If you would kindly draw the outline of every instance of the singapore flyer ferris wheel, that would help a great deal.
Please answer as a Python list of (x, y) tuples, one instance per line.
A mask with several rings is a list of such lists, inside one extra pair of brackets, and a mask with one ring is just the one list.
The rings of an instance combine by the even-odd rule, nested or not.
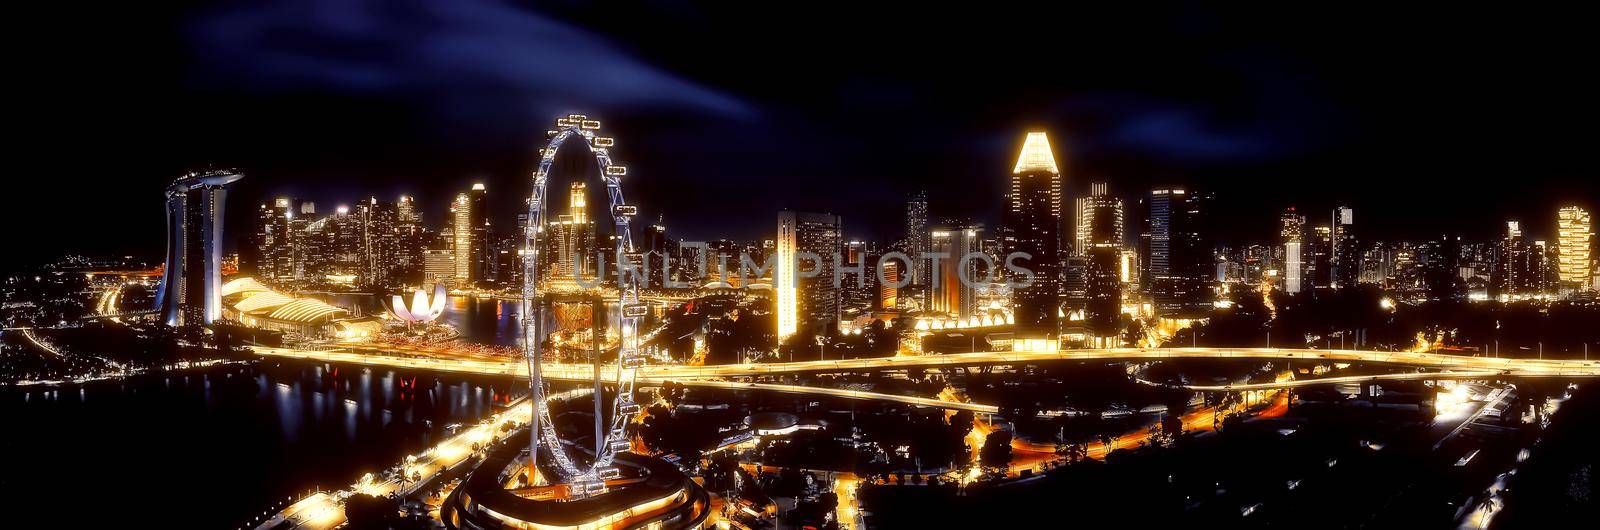
[[(615, 225), (615, 253), (619, 265), (637, 261), (628, 226), (635, 209), (625, 203), (620, 184), (627, 168), (612, 162), (609, 150), (615, 145), (612, 138), (598, 135), (600, 122), (583, 115), (572, 114), (557, 119), (546, 144), (541, 150), (538, 166), (533, 175), (533, 188), (524, 235), (524, 271), (521, 297), (524, 352), (528, 367), (532, 407), (531, 426), (530, 463), (537, 465), (542, 444), (556, 475), (551, 481), (566, 483), (573, 498), (597, 495), (606, 491), (605, 481), (620, 478), (621, 472), (613, 464), (617, 454), (631, 449), (626, 427), (640, 409), (633, 396), (636, 372), (643, 360), (638, 347), (637, 326), (646, 309), (639, 301), (637, 275), (617, 274), (617, 293), (619, 349), (614, 385), (615, 397), (611, 404), (609, 429), (602, 429), (601, 401), (603, 394), (599, 355), (595, 356), (596, 445), (590, 462), (585, 466), (567, 452), (551, 418), (541, 363), (545, 300), (551, 293), (549, 287), (541, 282), (540, 259), (542, 227), (546, 225), (547, 184), (557, 152), (569, 141), (582, 141), (595, 160), (609, 199), (609, 210)], [(596, 328), (606, 324), (597, 316), (593, 321)]]

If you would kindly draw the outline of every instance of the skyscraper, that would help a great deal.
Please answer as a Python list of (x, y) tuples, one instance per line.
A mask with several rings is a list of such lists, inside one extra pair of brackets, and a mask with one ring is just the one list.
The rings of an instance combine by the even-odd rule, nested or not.
[(1119, 248), (1123, 245), (1124, 224), (1123, 217), (1124, 213), (1122, 200), (1109, 194), (1109, 185), (1104, 182), (1091, 183), (1089, 194), (1075, 199), (1074, 218), (1074, 238), (1073, 255), (1088, 256), (1090, 247), (1099, 246)]
[(1353, 209), (1343, 206), (1334, 209), (1331, 221), (1331, 252), (1330, 259), (1332, 286), (1336, 288), (1346, 288), (1355, 286), (1360, 274), (1360, 261), (1358, 245), (1354, 234)]
[(295, 278), (295, 265), (296, 233), (293, 229), (293, 200), (287, 197), (280, 197), (275, 199), (272, 205), (262, 204), (258, 207), (256, 242), (258, 256), (257, 273), (260, 279), (272, 281), (283, 281)]
[(156, 307), (160, 312), (161, 321), (169, 325), (207, 325), (221, 317), (221, 253), (226, 186), (244, 177), (240, 173), (229, 170), (188, 173), (175, 180), (166, 190), (168, 235), (166, 259), (163, 266), (161, 283), (156, 295)]
[(408, 195), (401, 195), (396, 205), (396, 217), (395, 221), (396, 245), (394, 270), (394, 279), (403, 284), (414, 284), (421, 282), (425, 265), (422, 253), (424, 245), (424, 228), (419, 211), (416, 207), (414, 198)]
[(1121, 292), (1124, 226), (1122, 200), (1109, 194), (1107, 183), (1092, 183), (1089, 195), (1077, 199), (1075, 208), (1076, 228), (1074, 249), (1084, 263), (1085, 299), (1084, 307), (1086, 320), (1096, 335), (1104, 337), (1117, 334), (1121, 307)]
[(910, 274), (912, 285), (921, 287), (926, 286), (928, 262), (922, 258), (923, 253), (929, 252), (928, 229), (928, 203), (926, 191), (918, 191), (910, 196), (907, 203), (906, 220), (906, 247), (904, 251), (910, 256), (912, 263)]
[(1594, 235), (1591, 214), (1578, 206), (1567, 206), (1558, 210), (1557, 220), (1559, 261), (1558, 270), (1559, 278), (1565, 288), (1583, 290), (1590, 285), (1590, 275), (1593, 268), (1592, 258)]
[(1529, 273), (1527, 269), (1528, 249), (1524, 240), (1519, 221), (1511, 220), (1506, 222), (1506, 230), (1496, 250), (1490, 293), (1492, 297), (1511, 298), (1528, 293)]
[(930, 273), (929, 310), (945, 313), (964, 321), (974, 316), (976, 305), (976, 284), (981, 281), (980, 274), (986, 276), (990, 272), (977, 270), (978, 259), (962, 261), (964, 257), (981, 251), (980, 240), (981, 226), (971, 225), (933, 228), (929, 234), (931, 252), (943, 256)]
[(878, 283), (878, 300), (877, 307), (882, 310), (893, 311), (897, 309), (899, 305), (898, 297), (899, 293), (897, 286), (901, 281), (902, 262), (895, 260), (881, 262), (881, 273), (883, 281)]
[(1012, 302), (1015, 321), (1015, 347), (1022, 349), (1055, 349), (1057, 345), (1060, 288), (1061, 200), (1062, 177), (1045, 132), (1028, 132), (1012, 173), (1003, 225), (1003, 245), (1007, 253), (1025, 253), (1031, 257), (1016, 263), (1031, 270), (1034, 276), (1030, 285), (1014, 289)]
[(492, 276), (490, 273), (494, 262), (491, 256), (491, 228), (486, 203), (486, 187), (481, 183), (474, 183), (470, 192), (469, 220), (471, 224), (470, 239), (470, 262), (471, 272), (469, 284), (479, 283)]
[(1305, 263), (1306, 251), (1304, 247), (1306, 237), (1305, 216), (1297, 214), (1294, 208), (1290, 206), (1280, 218), (1279, 236), (1284, 248), (1283, 266), (1281, 273), (1284, 291), (1291, 294), (1298, 293), (1305, 289), (1304, 283), (1307, 279)]
[(476, 278), (473, 255), (473, 216), (472, 212), (473, 200), (466, 192), (457, 195), (450, 207), (452, 244), (450, 250), (455, 264), (452, 279), (457, 286), (470, 286)]
[[(842, 219), (837, 215), (783, 211), (779, 213), (776, 241), (777, 259), (774, 288), (777, 295), (776, 306), (778, 335), (780, 342), (797, 333), (815, 331), (828, 324), (837, 322), (839, 311), (839, 291), (834, 282), (833, 257), (841, 251), (842, 237)], [(806, 258), (819, 257), (820, 263), (800, 262), (800, 253), (810, 253)], [(800, 273), (801, 267), (808, 271), (816, 269), (816, 274), (802, 277)]]
[(1198, 316), (1210, 307), (1209, 290), (1214, 271), (1212, 245), (1206, 219), (1210, 206), (1210, 196), (1177, 187), (1157, 187), (1151, 191), (1147, 221), (1150, 233), (1148, 271), (1155, 311), (1158, 316), (1183, 318)]
[(566, 212), (559, 215), (545, 226), (547, 250), (541, 254), (547, 262), (541, 266), (542, 270), (548, 271), (557, 278), (572, 280), (581, 277), (591, 277), (597, 273), (595, 227), (588, 214), (586, 184), (580, 181), (570, 184)]

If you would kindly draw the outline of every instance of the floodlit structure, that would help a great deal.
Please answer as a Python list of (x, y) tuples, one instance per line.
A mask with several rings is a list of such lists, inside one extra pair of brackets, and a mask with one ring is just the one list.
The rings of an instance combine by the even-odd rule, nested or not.
[[(540, 162), (533, 176), (533, 188), (524, 236), (522, 308), (525, 357), (528, 363), (533, 411), (529, 454), (537, 456), (540, 444), (545, 446), (555, 475), (552, 480), (566, 485), (571, 498), (591, 497), (607, 492), (606, 481), (620, 478), (621, 470), (612, 464), (619, 454), (627, 452), (631, 446), (625, 429), (642, 408), (633, 398), (635, 373), (645, 360), (638, 350), (637, 324), (649, 309), (638, 298), (638, 274), (620, 274), (617, 288), (620, 313), (615, 319), (619, 331), (620, 347), (609, 430), (602, 430), (603, 415), (597, 398), (595, 448), (589, 465), (585, 466), (569, 455), (557, 433), (547, 405), (547, 388), (541, 374), (541, 344), (546, 331), (544, 313), (546, 293), (540, 292), (541, 227), (547, 226), (546, 211), (547, 182), (557, 153), (568, 140), (582, 142), (594, 157), (609, 198), (609, 211), (615, 226), (615, 253), (623, 263), (642, 264), (642, 257), (635, 253), (630, 232), (630, 220), (636, 210), (625, 202), (620, 185), (627, 168), (613, 162), (608, 151), (615, 141), (596, 135), (601, 123), (581, 115), (570, 115), (556, 119), (556, 128), (548, 131), (549, 141), (540, 151)], [(597, 355), (594, 381), (596, 397), (602, 395), (602, 382), (598, 365), (601, 361)], [(596, 318), (595, 327), (604, 325)]]
[(1031, 285), (1014, 289), (1013, 298), (1017, 344), (1028, 344), (1032, 347), (1051, 347), (1056, 344), (1060, 298), (1060, 259), (1063, 179), (1045, 132), (1028, 132), (1011, 175), (1007, 209), (1001, 226), (1005, 253), (1027, 253), (1031, 258), (1019, 263), (1032, 271)]
[(1291, 207), (1282, 215), (1280, 223), (1280, 234), (1284, 249), (1283, 268), (1283, 288), (1285, 292), (1292, 294), (1301, 292), (1305, 288), (1302, 284), (1305, 278), (1303, 245), (1305, 238), (1305, 228), (1306, 218), (1298, 213)]
[(795, 334), (837, 321), (839, 312), (838, 290), (834, 282), (833, 257), (841, 250), (842, 236), (842, 218), (830, 214), (781, 211), (778, 215), (774, 285), (776, 296), (777, 332), (780, 342)]
[(165, 191), (168, 234), (168, 243), (160, 287), (156, 295), (156, 307), (163, 322), (169, 325), (199, 324), (207, 326), (221, 316), (221, 252), (226, 186), (244, 177), (231, 169), (188, 173), (175, 180)]
[(397, 294), (392, 296), (390, 308), (395, 317), (409, 324), (426, 323), (434, 321), (442, 314), (447, 296), (447, 292), (443, 284), (435, 284), (431, 298), (426, 290), (419, 288), (413, 294), (409, 307), (401, 295)]
[(978, 260), (965, 258), (979, 252), (981, 248), (979, 237), (982, 226), (936, 227), (929, 232), (930, 251), (946, 255), (930, 275), (931, 286), (928, 301), (928, 309), (946, 314), (964, 322), (974, 317), (976, 308), (976, 290), (974, 286), (994, 271), (988, 270), (979, 271), (976, 266)]
[(349, 310), (312, 298), (301, 298), (277, 291), (248, 276), (234, 279), (222, 285), (219, 291), (223, 316), (253, 328), (267, 329), (314, 339), (358, 339), (372, 336), (381, 330), (382, 324), (377, 318), (353, 316)]
[(1558, 254), (1559, 258), (1558, 273), (1561, 283), (1575, 285), (1580, 289), (1589, 285), (1592, 266), (1592, 251), (1594, 236), (1591, 214), (1578, 206), (1567, 206), (1558, 210)]
[[(625, 429), (643, 410), (633, 399), (634, 378), (643, 361), (635, 329), (648, 307), (638, 301), (638, 274), (620, 274), (617, 281), (617, 314), (610, 319), (594, 318), (596, 337), (607, 319), (616, 325), (618, 340), (616, 379), (609, 390), (603, 386), (599, 340), (595, 344), (593, 401), (595, 405), (594, 449), (584, 461), (569, 453), (569, 445), (559, 438), (549, 411), (550, 398), (541, 361), (541, 344), (547, 332), (546, 304), (558, 299), (578, 297), (600, 306), (601, 290), (585, 288), (573, 291), (539, 281), (546, 220), (547, 183), (555, 156), (566, 141), (582, 141), (597, 162), (610, 202), (609, 212), (615, 225), (615, 250), (619, 264), (641, 267), (643, 256), (635, 252), (628, 227), (635, 210), (624, 202), (619, 182), (627, 170), (611, 161), (608, 149), (615, 141), (596, 135), (601, 123), (578, 114), (558, 118), (533, 177), (534, 187), (524, 228), (522, 309), (525, 356), (528, 363), (532, 405), (530, 429), (513, 437), (511, 442), (491, 448), (485, 460), (441, 505), (440, 516), (447, 528), (473, 530), (512, 528), (533, 529), (698, 529), (709, 514), (709, 495), (674, 465), (660, 459), (629, 453), (631, 445)], [(614, 392), (608, 431), (604, 429), (603, 391)], [(525, 434), (528, 452), (520, 451)]]

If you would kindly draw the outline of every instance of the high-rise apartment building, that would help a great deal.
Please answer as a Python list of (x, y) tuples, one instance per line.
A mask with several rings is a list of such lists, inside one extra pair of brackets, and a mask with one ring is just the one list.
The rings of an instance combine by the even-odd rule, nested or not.
[(1590, 275), (1594, 267), (1592, 254), (1594, 245), (1594, 232), (1591, 214), (1579, 206), (1567, 206), (1558, 210), (1557, 225), (1558, 277), (1566, 289), (1585, 289), (1591, 285)]
[[(837, 323), (839, 312), (839, 290), (835, 285), (833, 259), (842, 249), (842, 220), (838, 215), (782, 211), (778, 216), (776, 247), (777, 262), (773, 288), (776, 293), (777, 330), (780, 342), (797, 333), (814, 332), (831, 323)], [(801, 270), (809, 272), (802, 276)]]

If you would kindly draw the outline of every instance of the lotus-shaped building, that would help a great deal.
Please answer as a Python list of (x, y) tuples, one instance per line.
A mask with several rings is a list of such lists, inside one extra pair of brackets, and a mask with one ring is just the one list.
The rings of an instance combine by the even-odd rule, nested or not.
[(393, 295), (390, 308), (392, 313), (399, 319), (408, 323), (427, 323), (436, 319), (442, 314), (447, 295), (444, 285), (436, 284), (433, 291), (431, 299), (426, 291), (422, 289), (415, 290), (408, 307), (400, 294)]

